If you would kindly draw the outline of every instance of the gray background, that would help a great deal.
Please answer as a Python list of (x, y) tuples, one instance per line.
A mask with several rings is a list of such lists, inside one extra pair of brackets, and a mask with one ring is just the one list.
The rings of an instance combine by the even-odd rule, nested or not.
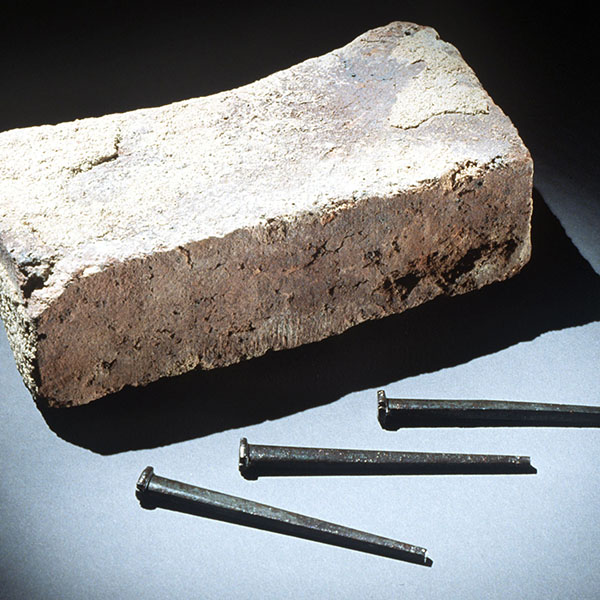
[[(389, 396), (508, 399), (600, 405), (600, 209), (597, 168), (598, 125), (593, 97), (584, 77), (593, 61), (590, 18), (580, 12), (576, 21), (533, 9), (476, 9), (474, 3), (375, 3), (370, 9), (352, 2), (319, 11), (296, 8), (283, 15), (263, 6), (236, 14), (172, 4), (161, 15), (109, 4), (77, 15), (55, 7), (51, 14), (31, 15), (16, 7), (4, 20), (10, 52), (3, 52), (2, 130), (164, 103), (233, 87), (346, 43), (369, 28), (400, 18), (431, 25), (458, 47), (490, 93), (517, 125), (535, 160), (534, 257), (521, 274), (511, 280), (459, 298), (439, 299), (405, 314), (360, 326), (336, 338), (295, 350), (277, 353), (212, 373), (192, 373), (139, 390), (127, 390), (89, 406), (66, 411), (38, 410), (22, 383), (2, 329), (0, 339), (0, 596), (7, 598), (230, 598), (335, 597), (358, 598), (597, 598), (600, 581), (598, 431), (591, 429), (428, 429), (383, 432), (376, 420), (376, 389), (384, 388)], [(434, 563), (431, 569), (270, 533), (163, 510), (143, 511), (134, 496), (135, 480), (147, 464), (159, 474), (427, 547)], [(254, 443), (400, 450), (530, 454), (537, 476), (447, 476), (242, 479), (236, 469), (237, 448), (242, 434)]]

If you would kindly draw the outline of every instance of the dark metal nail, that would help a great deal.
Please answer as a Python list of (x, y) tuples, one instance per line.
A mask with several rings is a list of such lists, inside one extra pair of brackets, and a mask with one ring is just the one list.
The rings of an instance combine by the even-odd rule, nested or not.
[(240, 440), (239, 469), (245, 479), (254, 480), (261, 476), (274, 476), (341, 475), (390, 475), (455, 474), (529, 474), (537, 472), (527, 456), (486, 455), (381, 451), (293, 447), (258, 445), (250, 445), (245, 437)]
[(402, 427), (469, 427), (514, 426), (595, 427), (600, 427), (600, 407), (592, 406), (486, 400), (444, 400), (422, 399), (397, 399), (387, 398), (384, 391), (379, 390), (377, 394), (378, 400), (378, 419), (383, 429), (396, 430)]
[(136, 495), (145, 509), (159, 507), (293, 536), (427, 566), (432, 566), (432, 560), (426, 556), (426, 549), (287, 511), (248, 500), (205, 489), (154, 475), (153, 467), (148, 467), (141, 473), (136, 486)]

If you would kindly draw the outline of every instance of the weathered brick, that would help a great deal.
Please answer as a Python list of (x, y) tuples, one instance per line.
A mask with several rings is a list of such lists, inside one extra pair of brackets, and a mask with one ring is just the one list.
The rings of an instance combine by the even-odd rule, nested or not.
[(454, 47), (440, 40), (433, 29), (406, 23), (393, 23), (366, 33), (345, 47), (235, 90), (160, 107), (0, 133), (0, 307), (19, 369), (33, 395), (59, 407), (83, 404), (129, 385), (138, 385), (196, 368), (209, 369), (327, 337), (366, 320), (400, 312), (438, 296), (463, 293), (516, 274), (530, 256), (532, 160), (511, 122), (495, 105)]

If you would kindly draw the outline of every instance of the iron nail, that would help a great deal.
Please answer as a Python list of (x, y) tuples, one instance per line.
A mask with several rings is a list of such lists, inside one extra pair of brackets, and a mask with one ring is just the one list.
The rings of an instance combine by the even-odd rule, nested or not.
[(249, 444), (246, 438), (240, 440), (239, 469), (242, 476), (250, 481), (262, 476), (360, 475), (424, 475), (447, 474), (532, 474), (538, 471), (531, 465), (529, 456), (435, 453), (319, 448), (292, 447)]
[(378, 419), (383, 429), (396, 430), (402, 427), (471, 427), (516, 426), (586, 427), (600, 427), (600, 406), (591, 406), (488, 400), (388, 399), (384, 391), (380, 389), (377, 393), (378, 403)]
[(262, 504), (249, 500), (198, 487), (155, 475), (153, 468), (149, 466), (141, 474), (136, 485), (136, 494), (143, 508), (153, 508), (160, 507), (181, 512), (270, 531), (391, 558), (431, 567), (433, 561), (426, 556), (426, 549), (331, 523)]

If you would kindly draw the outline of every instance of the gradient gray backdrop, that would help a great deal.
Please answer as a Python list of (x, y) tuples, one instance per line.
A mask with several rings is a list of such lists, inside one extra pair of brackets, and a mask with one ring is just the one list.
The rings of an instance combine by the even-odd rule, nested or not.
[[(444, 39), (456, 45), (495, 100), (513, 120), (533, 155), (535, 166), (534, 254), (530, 263), (516, 278), (463, 297), (438, 300), (399, 316), (364, 325), (325, 342), (265, 357), (213, 373), (193, 373), (139, 390), (127, 390), (82, 409), (39, 412), (20, 379), (4, 331), (0, 330), (0, 597), (9, 599), (184, 598), (598, 598), (600, 581), (599, 431), (582, 429), (430, 429), (384, 432), (376, 421), (376, 390), (383, 387), (389, 396), (481, 398), (600, 404), (600, 219), (595, 24), (581, 5), (561, 13), (542, 3), (505, 3), (399, 2), (332, 3), (206, 8), (197, 3), (165, 3), (158, 9), (131, 3), (82, 3), (76, 11), (57, 2), (36, 13), (28, 2), (3, 2), (0, 24), (0, 131), (157, 105), (235, 87), (343, 45), (370, 28), (401, 19), (434, 26)], [(431, 569), (297, 539), (162, 510), (143, 511), (134, 496), (135, 479), (147, 464), (161, 474), (427, 547), (434, 563)], [(245, 482), (236, 471), (237, 446), (242, 434), (255, 443), (399, 450), (529, 454), (539, 473), (533, 476), (432, 476), (360, 478), (284, 478)]]

